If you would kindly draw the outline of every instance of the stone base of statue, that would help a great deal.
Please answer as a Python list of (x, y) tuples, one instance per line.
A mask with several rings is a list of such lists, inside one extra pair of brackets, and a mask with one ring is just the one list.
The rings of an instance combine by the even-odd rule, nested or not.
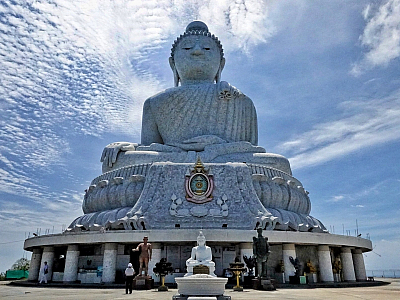
[(225, 296), (224, 293), (226, 284), (228, 280), (227, 278), (221, 278), (205, 274), (197, 274), (184, 277), (175, 278), (178, 288), (179, 295), (173, 296), (173, 300), (185, 300), (191, 297), (213, 297), (219, 300), (229, 300), (232, 298), (229, 296)]
[[(289, 230), (309, 232), (327, 232), (322, 223), (309, 215), (311, 207), (307, 193), (297, 179), (288, 174), (276, 169), (260, 165), (254, 165), (243, 163), (205, 163), (204, 167), (209, 171), (209, 175), (201, 177), (210, 181), (210, 186), (216, 186), (209, 198), (199, 200), (187, 198), (187, 192), (184, 187), (187, 176), (196, 162), (195, 156), (192, 163), (181, 163), (161, 162), (145, 165), (134, 165), (107, 172), (94, 179), (84, 201), (86, 209), (84, 215), (74, 220), (68, 228), (68, 232), (97, 231), (102, 227), (108, 230), (120, 229), (131, 230), (190, 229), (205, 228), (215, 229), (222, 228), (250, 230), (260, 226), (267, 230)], [(271, 197), (271, 193), (278, 196)]]
[(253, 289), (261, 290), (272, 291), (276, 290), (276, 287), (275, 280), (270, 278), (256, 278), (252, 280), (253, 284)]
[(142, 275), (139, 275), (134, 278), (132, 286), (133, 286), (133, 289), (140, 290), (148, 290), (154, 287), (154, 281), (151, 277)]

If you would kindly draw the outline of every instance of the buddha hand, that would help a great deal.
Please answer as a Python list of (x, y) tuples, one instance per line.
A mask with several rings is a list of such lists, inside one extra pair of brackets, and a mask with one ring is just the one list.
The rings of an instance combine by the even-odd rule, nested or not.
[(135, 151), (135, 150), (138, 145), (137, 143), (121, 142), (116, 142), (108, 145), (104, 148), (100, 161), (106, 163), (110, 168), (116, 162), (118, 154), (121, 151)]

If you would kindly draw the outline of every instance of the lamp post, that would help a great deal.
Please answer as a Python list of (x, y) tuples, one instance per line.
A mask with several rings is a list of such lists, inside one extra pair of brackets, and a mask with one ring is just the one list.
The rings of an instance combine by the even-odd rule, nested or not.
[(166, 258), (162, 258), (159, 262), (155, 264), (155, 268), (153, 268), (153, 272), (156, 274), (160, 275), (161, 281), (161, 286), (158, 287), (158, 291), (168, 291), (168, 287), (166, 286), (165, 285), (165, 277), (168, 273), (172, 273), (173, 271), (173, 269), (170, 263), (166, 261)]
[(229, 270), (233, 272), (236, 277), (237, 284), (233, 288), (234, 291), (243, 291), (243, 286), (242, 288), (239, 284), (239, 278), (242, 272), (243, 272), (247, 269), (244, 267), (244, 263), (241, 263), (237, 257), (235, 260), (235, 262), (231, 263), (230, 262), (230, 266)]

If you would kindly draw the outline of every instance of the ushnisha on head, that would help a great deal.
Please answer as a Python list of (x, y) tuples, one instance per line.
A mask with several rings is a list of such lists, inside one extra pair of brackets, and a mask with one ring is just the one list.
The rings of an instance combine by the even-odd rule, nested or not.
[(206, 240), (205, 236), (204, 236), (202, 231), (200, 231), (198, 236), (197, 239), (197, 244), (200, 246), (204, 246), (206, 241)]
[(179, 36), (172, 46), (169, 62), (174, 74), (174, 81), (176, 87), (180, 81), (182, 85), (193, 83), (208, 82), (219, 82), (222, 70), (225, 64), (225, 60), (222, 46), (218, 38), (209, 32), (206, 24), (200, 21), (192, 21), (186, 28), (184, 34)]
[(132, 263), (128, 263), (128, 268), (132, 268), (133, 267)]

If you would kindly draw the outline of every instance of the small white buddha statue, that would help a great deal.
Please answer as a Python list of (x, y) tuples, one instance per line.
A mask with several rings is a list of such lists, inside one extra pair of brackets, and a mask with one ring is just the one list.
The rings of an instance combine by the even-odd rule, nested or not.
[(187, 269), (187, 273), (185, 276), (193, 275), (193, 267), (201, 265), (209, 267), (209, 275), (216, 276), (214, 273), (215, 269), (215, 264), (212, 260), (212, 255), (211, 248), (205, 245), (206, 239), (201, 230), (197, 239), (197, 246), (192, 248), (191, 256), (186, 262)]

